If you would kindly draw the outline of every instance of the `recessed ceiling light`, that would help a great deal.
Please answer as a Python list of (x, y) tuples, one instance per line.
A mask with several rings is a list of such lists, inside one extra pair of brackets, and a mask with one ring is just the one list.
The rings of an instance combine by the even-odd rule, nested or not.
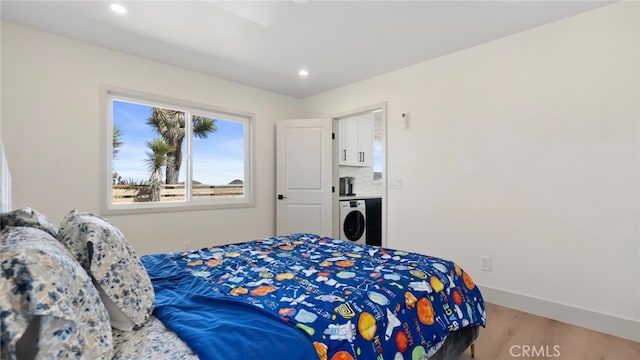
[(119, 14), (124, 14), (128, 13), (128, 11), (123, 5), (116, 3), (112, 3), (110, 6), (111, 10)]
[(305, 69), (301, 69), (301, 71), (300, 69), (298, 73), (299, 75), (299, 76), (303, 77), (307, 77), (309, 74), (307, 70)]

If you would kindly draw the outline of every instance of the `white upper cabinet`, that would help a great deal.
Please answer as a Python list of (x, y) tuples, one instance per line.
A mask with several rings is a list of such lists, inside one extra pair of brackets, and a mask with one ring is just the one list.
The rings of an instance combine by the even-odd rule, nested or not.
[(339, 120), (339, 165), (350, 166), (354, 166), (371, 167), (373, 163), (372, 159), (373, 155), (373, 119), (357, 116), (354, 117), (344, 118)]

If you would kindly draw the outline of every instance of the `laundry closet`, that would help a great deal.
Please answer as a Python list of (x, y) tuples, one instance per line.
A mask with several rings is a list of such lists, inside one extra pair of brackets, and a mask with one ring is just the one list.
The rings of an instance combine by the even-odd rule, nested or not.
[(337, 119), (339, 194), (338, 198), (339, 220), (339, 238), (357, 243), (382, 246), (382, 229), (383, 157), (383, 123), (381, 110), (374, 110), (363, 113)]

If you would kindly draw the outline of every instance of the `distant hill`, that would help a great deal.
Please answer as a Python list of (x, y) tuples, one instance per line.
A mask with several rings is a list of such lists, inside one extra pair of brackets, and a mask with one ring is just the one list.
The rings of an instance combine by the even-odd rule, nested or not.
[(231, 185), (243, 185), (243, 181), (239, 179), (236, 179), (232, 181), (228, 184)]

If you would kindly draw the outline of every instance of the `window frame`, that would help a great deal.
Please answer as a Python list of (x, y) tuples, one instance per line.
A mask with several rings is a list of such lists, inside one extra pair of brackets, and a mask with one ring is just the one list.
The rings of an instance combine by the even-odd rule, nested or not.
[[(255, 115), (250, 112), (227, 109), (211, 105), (109, 86), (102, 86), (100, 100), (101, 104), (102, 132), (101, 151), (102, 157), (100, 195), (101, 210), (105, 214), (124, 214), (168, 212), (231, 208), (238, 208), (255, 207), (256, 196), (255, 191)], [(192, 140), (191, 127), (191, 121), (187, 121), (185, 126), (190, 136), (185, 136), (185, 201), (180, 201), (125, 203), (113, 203), (113, 156), (113, 100), (129, 102), (178, 110), (187, 112), (190, 120), (192, 115), (212, 117), (220, 116), (224, 120), (226, 116), (230, 120), (244, 123), (244, 170), (245, 174), (243, 190), (245, 195), (241, 198), (197, 199), (191, 199), (191, 183), (193, 176), (191, 144)]]

